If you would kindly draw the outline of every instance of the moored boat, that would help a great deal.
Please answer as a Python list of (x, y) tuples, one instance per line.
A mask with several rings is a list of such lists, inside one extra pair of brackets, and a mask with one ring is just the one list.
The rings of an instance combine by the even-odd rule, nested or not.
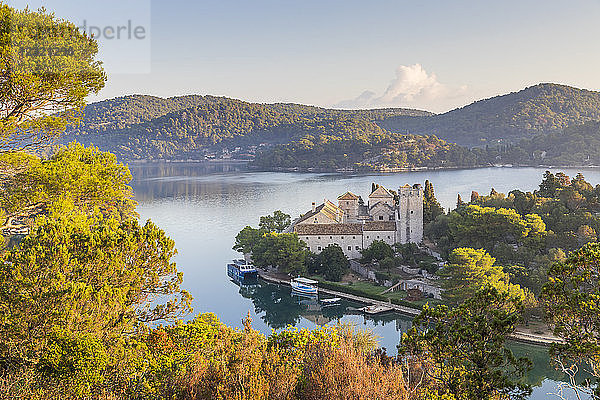
[(258, 278), (258, 272), (253, 265), (248, 263), (242, 259), (237, 259), (232, 262), (227, 264), (227, 272), (228, 276), (236, 281), (241, 282)]
[(334, 305), (339, 303), (341, 299), (342, 298), (336, 297), (333, 298), (321, 299), (321, 303), (325, 305)]
[(302, 294), (311, 295), (316, 295), (318, 292), (317, 284), (318, 286), (318, 281), (300, 277), (298, 277), (291, 280), (290, 283), (292, 290)]

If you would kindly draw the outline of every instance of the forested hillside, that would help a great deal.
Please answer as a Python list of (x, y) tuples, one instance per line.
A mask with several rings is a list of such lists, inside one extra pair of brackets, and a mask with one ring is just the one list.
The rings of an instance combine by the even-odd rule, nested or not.
[(530, 139), (524, 139), (517, 144), (502, 148), (492, 149), (488, 151), (490, 159), (496, 157), (506, 163), (514, 163), (528, 165), (584, 166), (589, 165), (600, 165), (600, 122), (591, 121), (584, 124), (571, 126), (563, 130), (535, 135)]
[(308, 137), (319, 137), (323, 135), (336, 138), (368, 141), (372, 137), (382, 137), (389, 134), (374, 122), (394, 116), (422, 116), (431, 114), (423, 111), (404, 109), (358, 110), (331, 110), (295, 104), (258, 104), (214, 96), (188, 96), (165, 99), (149, 96), (129, 96), (96, 103), (86, 107), (84, 120), (78, 128), (70, 132), (63, 140), (68, 141), (75, 139), (86, 144), (93, 143), (106, 150), (114, 151), (121, 159), (161, 159), (186, 158), (203, 159), (206, 151), (218, 147), (255, 145), (261, 143), (268, 145), (286, 143)]
[(360, 170), (379, 170), (386, 171), (411, 168), (432, 168), (469, 167), (487, 164), (486, 154), (478, 154), (458, 145), (446, 142), (434, 136), (402, 135), (388, 134), (381, 136), (372, 136), (364, 140), (357, 138), (341, 139), (337, 137), (322, 135), (318, 137), (308, 136), (288, 144), (279, 145), (258, 154), (253, 165), (265, 169), (288, 168), (331, 170), (345, 169)]
[(471, 146), (494, 145), (498, 143), (516, 142), (542, 132), (551, 132), (563, 129), (568, 126), (582, 124), (586, 122), (600, 120), (600, 93), (562, 85), (546, 83), (533, 86), (517, 92), (478, 101), (464, 107), (439, 115), (417, 118), (391, 117), (381, 122), (381, 126), (393, 132), (430, 135), (434, 134), (443, 139), (463, 145)]
[[(554, 84), (540, 84), (518, 92), (483, 100), (441, 115), (435, 115), (425, 111), (395, 108), (368, 110), (336, 110), (296, 104), (259, 104), (221, 97), (195, 95), (167, 98), (137, 95), (112, 99), (86, 106), (83, 122), (63, 138), (64, 143), (75, 139), (85, 144), (93, 143), (102, 149), (116, 153), (120, 159), (173, 159), (238, 158), (254, 160), (254, 165), (261, 168), (376, 169), (380, 170), (421, 167), (466, 167), (494, 163), (579, 165), (597, 163), (597, 126), (589, 123), (600, 120), (600, 93)], [(480, 148), (473, 151), (455, 144)]]

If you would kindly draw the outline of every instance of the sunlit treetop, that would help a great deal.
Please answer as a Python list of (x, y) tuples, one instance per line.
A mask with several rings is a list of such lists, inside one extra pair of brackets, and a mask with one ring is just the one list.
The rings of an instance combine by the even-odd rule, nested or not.
[(39, 148), (58, 136), (71, 124), (76, 124), (81, 116), (87, 95), (98, 92), (104, 86), (106, 78), (100, 61), (95, 60), (98, 49), (97, 43), (94, 39), (79, 31), (73, 23), (58, 19), (52, 14), (43, 9), (37, 11), (17, 10), (0, 3), (0, 152)]

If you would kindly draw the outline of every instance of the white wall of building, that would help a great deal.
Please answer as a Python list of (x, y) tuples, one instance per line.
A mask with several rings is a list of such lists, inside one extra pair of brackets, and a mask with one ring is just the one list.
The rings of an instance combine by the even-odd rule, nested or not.
[(340, 246), (344, 252), (344, 253), (349, 259), (360, 258), (361, 254), (360, 252), (363, 248), (363, 238), (361, 234), (351, 235), (343, 234), (345, 235), (299, 235), (299, 239), (306, 243), (310, 251), (318, 254), (326, 247), (331, 244), (336, 244)]
[(363, 231), (363, 243), (364, 249), (368, 247), (374, 242), (372, 241), (381, 240), (390, 245), (396, 243), (396, 231)]

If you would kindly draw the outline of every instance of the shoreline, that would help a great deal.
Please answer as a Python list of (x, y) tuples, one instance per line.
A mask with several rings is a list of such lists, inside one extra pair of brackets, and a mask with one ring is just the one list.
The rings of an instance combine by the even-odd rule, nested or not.
[[(397, 313), (411, 317), (415, 317), (420, 314), (420, 310), (392, 303), (393, 302), (386, 302), (352, 294), (319, 287), (319, 292), (350, 300), (368, 305), (386, 307)], [(517, 329), (514, 333), (510, 335), (509, 340), (522, 343), (547, 347), (555, 343), (563, 343), (562, 339), (551, 336), (539, 335), (528, 333)], [(289, 280), (281, 279), (259, 270), (259, 278), (269, 283), (280, 285), (290, 286)]]
[(470, 170), (490, 168), (506, 168), (510, 169), (529, 168), (535, 168), (552, 170), (561, 169), (599, 169), (600, 165), (540, 165), (518, 164), (493, 164), (473, 166), (431, 167), (409, 167), (377, 169), (365, 169), (343, 168), (334, 169), (289, 167), (277, 167), (267, 168), (257, 167), (250, 165), (253, 160), (227, 159), (206, 160), (184, 159), (140, 159), (130, 160), (124, 159), (119, 162), (132, 165), (155, 164), (217, 164), (236, 164), (241, 165), (246, 164), (250, 172), (304, 173), (317, 173), (363, 175), (374, 174), (391, 174), (407, 172), (448, 171), (455, 170)]

